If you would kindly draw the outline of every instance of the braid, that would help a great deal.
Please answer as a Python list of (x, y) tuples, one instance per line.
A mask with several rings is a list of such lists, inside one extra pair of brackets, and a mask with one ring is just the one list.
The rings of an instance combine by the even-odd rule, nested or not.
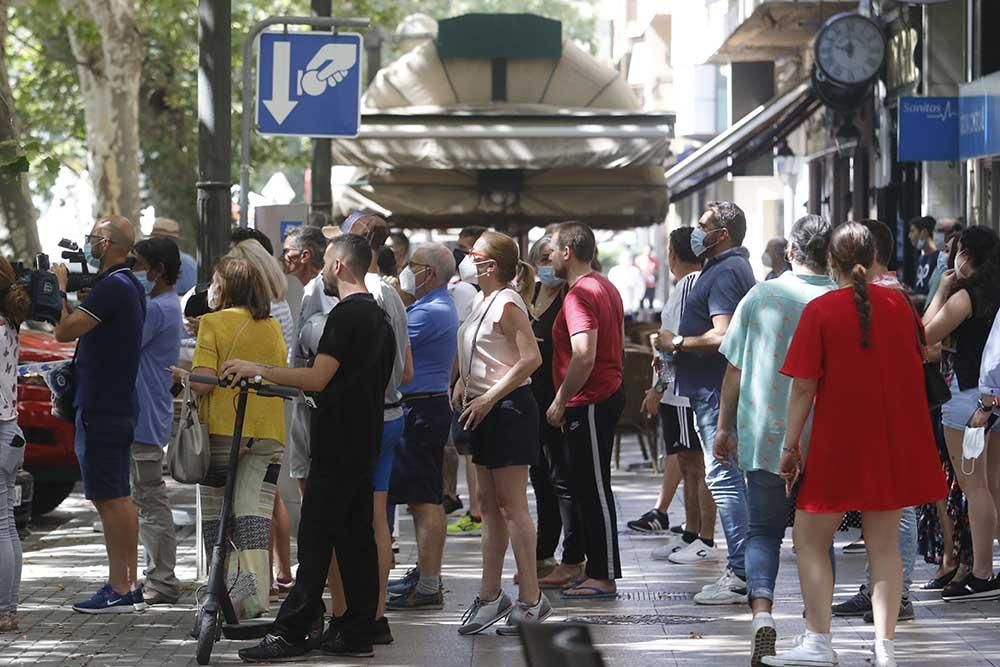
[(867, 271), (863, 265), (857, 264), (852, 269), (851, 276), (853, 285), (855, 305), (858, 314), (861, 331), (861, 347), (868, 350), (871, 346), (871, 307), (867, 287), (866, 275)]

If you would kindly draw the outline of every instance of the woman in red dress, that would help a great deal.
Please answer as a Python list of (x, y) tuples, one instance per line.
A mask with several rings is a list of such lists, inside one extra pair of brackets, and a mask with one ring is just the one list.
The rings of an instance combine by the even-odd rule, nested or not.
[[(807, 631), (788, 654), (764, 659), (767, 665), (833, 665), (837, 662), (830, 636), (833, 578), (828, 549), (846, 510), (860, 509), (872, 576), (875, 625), (874, 664), (879, 667), (896, 666), (892, 644), (902, 585), (902, 570), (896, 541), (902, 508), (934, 502), (946, 494), (927, 405), (916, 316), (907, 298), (895, 290), (869, 284), (876, 246), (870, 232), (858, 223), (845, 223), (832, 232), (829, 264), (840, 288), (812, 301), (804, 310), (781, 372), (794, 378), (788, 412), (786, 437), (780, 468), (789, 488), (801, 474), (793, 539), (797, 552), (801, 589), (805, 603)], [(811, 408), (814, 412), (811, 437), (800, 452), (800, 439)]]

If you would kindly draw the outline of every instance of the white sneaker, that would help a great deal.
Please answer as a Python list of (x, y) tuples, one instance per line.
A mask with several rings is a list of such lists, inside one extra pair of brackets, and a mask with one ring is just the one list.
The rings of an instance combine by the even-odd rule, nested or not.
[(894, 644), (893, 640), (883, 639), (876, 639), (872, 645), (873, 663), (874, 667), (897, 667), (897, 664), (894, 653)]
[(831, 635), (812, 632), (807, 630), (805, 634), (797, 636), (793, 648), (781, 655), (764, 657), (761, 664), (775, 667), (836, 667), (838, 660), (836, 652), (832, 649), (832, 640)]
[(736, 576), (731, 569), (727, 569), (714, 584), (706, 585), (699, 593), (694, 596), (694, 603), (702, 605), (747, 604), (747, 585), (745, 581)]
[(519, 600), (507, 618), (506, 623), (497, 627), (497, 634), (501, 636), (516, 636), (520, 634), (520, 629), (523, 624), (540, 623), (546, 620), (554, 612), (545, 594), (541, 594), (537, 605), (531, 606)]
[(751, 667), (761, 667), (763, 657), (776, 655), (776, 630), (772, 613), (762, 612), (753, 616), (751, 648)]
[(495, 601), (483, 601), (477, 596), (472, 605), (465, 613), (462, 618), (462, 624), (457, 631), (462, 635), (470, 635), (479, 634), (508, 616), (515, 607), (507, 595), (501, 592)]
[(680, 535), (671, 535), (667, 539), (664, 544), (652, 550), (651, 555), (652, 559), (660, 561), (668, 561), (671, 555), (685, 548), (687, 544)]
[(708, 545), (699, 538), (674, 553), (669, 555), (668, 560), (673, 563), (678, 564), (695, 564), (705, 562), (714, 562), (718, 560), (718, 550)]

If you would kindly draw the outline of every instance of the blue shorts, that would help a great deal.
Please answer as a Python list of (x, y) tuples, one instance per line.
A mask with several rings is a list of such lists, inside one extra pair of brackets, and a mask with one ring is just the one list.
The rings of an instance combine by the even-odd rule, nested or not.
[[(978, 400), (981, 395), (977, 387), (961, 391), (957, 382), (957, 376), (953, 376), (950, 386), (952, 398), (942, 406), (942, 426), (953, 430), (964, 431), (970, 418), (978, 408)], [(1000, 420), (994, 426), (991, 432), (1000, 432)]]
[(452, 421), (452, 412), (448, 396), (408, 399), (404, 396), (404, 411), (405, 419), (404, 434), (399, 443), (393, 464), (389, 494), (389, 503), (402, 505), (421, 504), (441, 505), (443, 497), (443, 452), (450, 433)]
[(131, 496), (130, 478), (131, 450), (135, 424), (135, 418), (101, 414), (87, 413), (78, 408), (76, 417), (75, 452), (80, 466), (86, 499), (94, 500), (107, 500)]
[(403, 416), (393, 420), (384, 422), (380, 452), (375, 468), (373, 478), (374, 492), (384, 492), (388, 491), (397, 446), (403, 435), (405, 420)]

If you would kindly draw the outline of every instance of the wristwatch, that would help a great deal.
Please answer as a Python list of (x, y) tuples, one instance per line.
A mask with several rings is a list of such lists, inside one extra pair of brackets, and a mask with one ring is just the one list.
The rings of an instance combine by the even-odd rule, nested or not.
[(653, 387), (653, 390), (660, 394), (664, 394), (668, 386), (667, 383), (662, 381), (663, 380), (658, 380)]
[(978, 400), (978, 409), (983, 412), (991, 412), (997, 408), (997, 398), (993, 396), (993, 403), (989, 404), (984, 403), (981, 396)]
[(679, 351), (682, 347), (684, 342), (684, 336), (677, 335), (672, 338), (671, 342), (675, 351)]

